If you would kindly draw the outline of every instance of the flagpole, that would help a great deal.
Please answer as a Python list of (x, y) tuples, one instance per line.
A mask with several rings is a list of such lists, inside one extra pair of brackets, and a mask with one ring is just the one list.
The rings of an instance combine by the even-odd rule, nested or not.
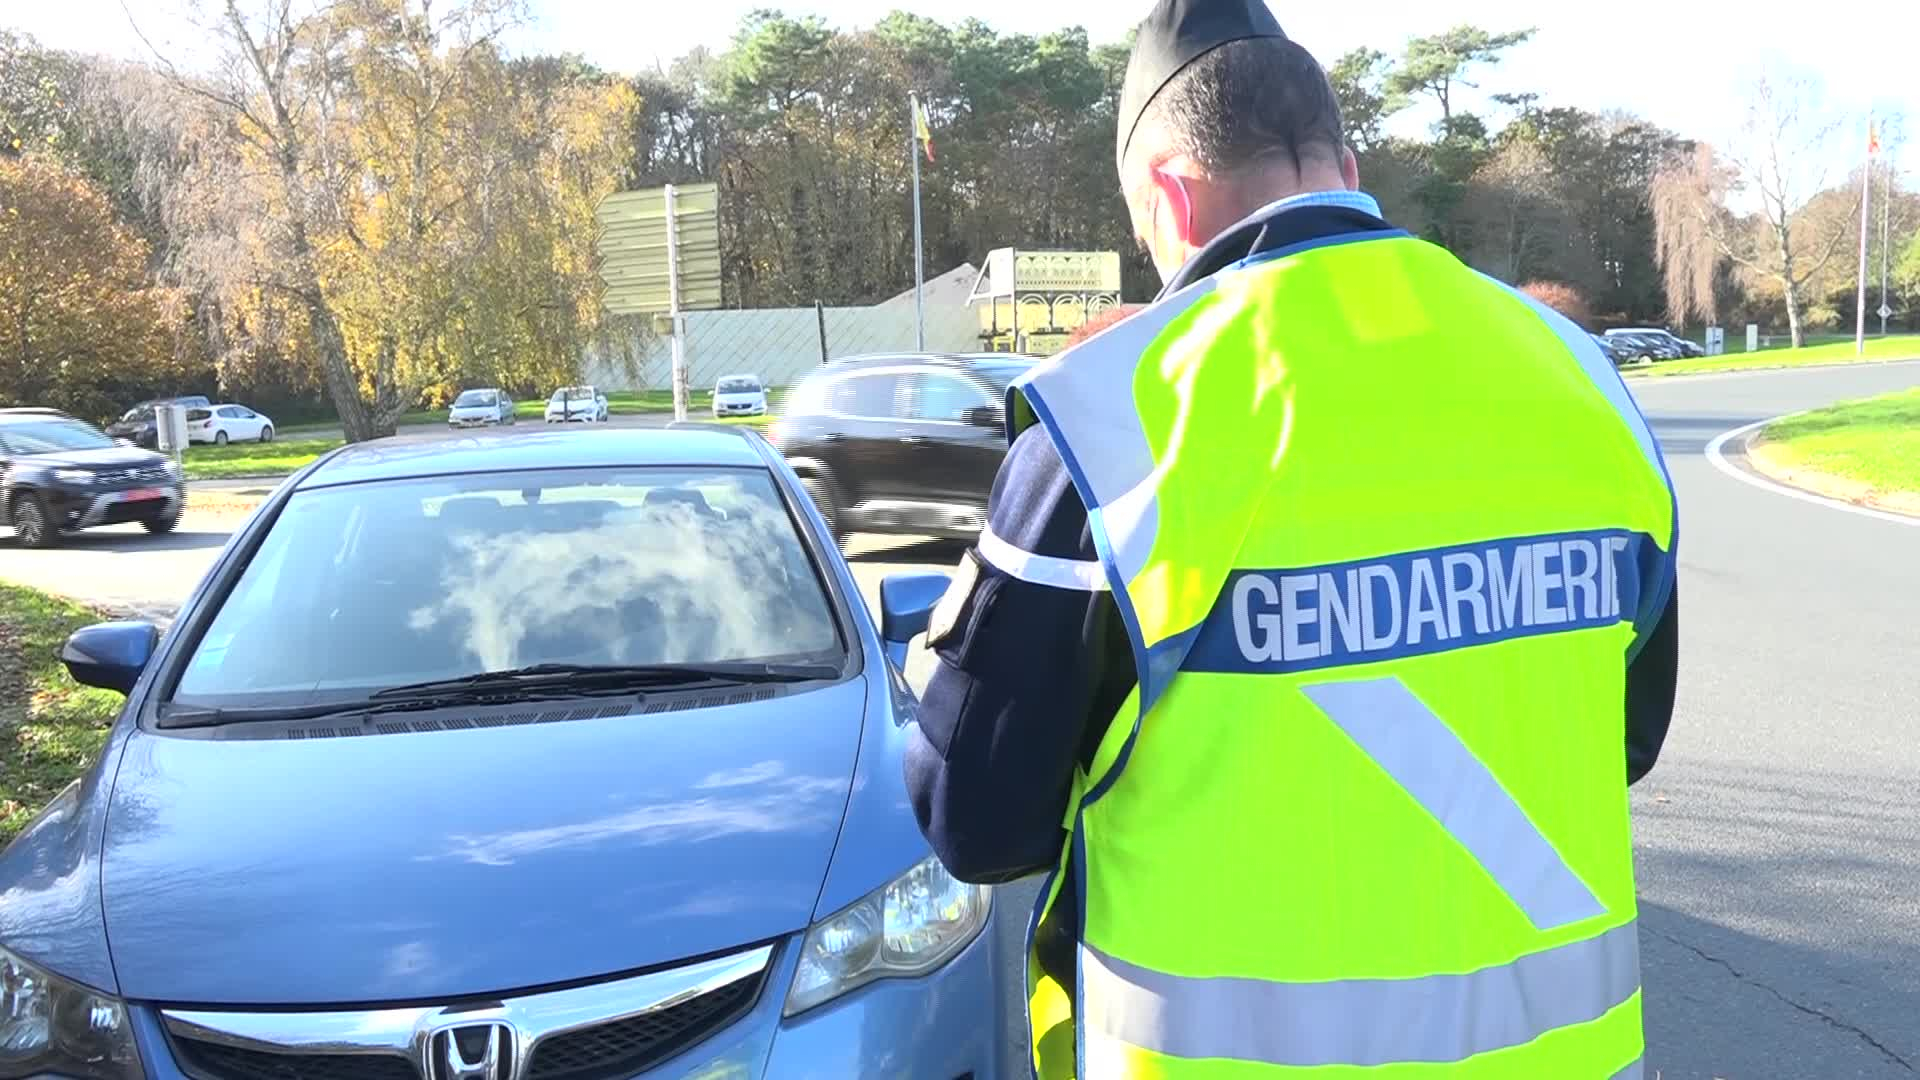
[(915, 279), (916, 351), (924, 352), (926, 348), (923, 292), (924, 286), (921, 199), (921, 177), (919, 147), (915, 146), (920, 114), (917, 94), (910, 94), (909, 137), (909, 155), (912, 161), (913, 193), (913, 231)]
[(1856, 355), (1864, 355), (1866, 278), (1870, 211), (1871, 176), (1873, 160), (1872, 148), (1873, 138), (1872, 116), (1869, 110), (1868, 119), (1868, 151), (1863, 176), (1859, 254), (1857, 278)]

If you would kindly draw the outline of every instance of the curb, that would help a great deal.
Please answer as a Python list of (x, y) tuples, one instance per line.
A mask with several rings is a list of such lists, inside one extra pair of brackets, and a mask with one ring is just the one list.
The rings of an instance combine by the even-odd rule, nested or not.
[(1618, 369), (1623, 380), (1660, 381), (1708, 376), (1805, 370), (1814, 371), (1899, 364), (1920, 361), (1920, 356), (1869, 360), (1848, 360), (1814, 363), (1788, 363), (1748, 366), (1734, 366), (1685, 372), (1669, 375), (1655, 375), (1653, 364), (1645, 368)]
[[(1722, 433), (1710, 442), (1704, 452), (1711, 466), (1731, 478), (1753, 487), (1799, 501), (1906, 526), (1920, 527), (1920, 516), (1830, 496), (1797, 484), (1778, 480), (1760, 470), (1747, 450), (1753, 434), (1773, 423), (1814, 410), (1809, 409), (1767, 418)], [(1734, 451), (1740, 460), (1740, 465), (1729, 461), (1725, 449), (1730, 442), (1735, 444)]]

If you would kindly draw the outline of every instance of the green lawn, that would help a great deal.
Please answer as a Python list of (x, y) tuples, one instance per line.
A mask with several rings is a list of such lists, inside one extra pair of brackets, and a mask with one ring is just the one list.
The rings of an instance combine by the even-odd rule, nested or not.
[(1793, 349), (1765, 349), (1757, 352), (1661, 362), (1622, 369), (1625, 377), (1659, 377), (1706, 372), (1787, 367), (1809, 364), (1875, 362), (1920, 358), (1920, 334), (1867, 339), (1864, 356), (1856, 357), (1852, 338)]
[(81, 687), (72, 681), (55, 657), (60, 643), (75, 629), (101, 619), (99, 613), (27, 588), (0, 584), (0, 846), (16, 835), (39, 809), (92, 762), (123, 699), (113, 692)]
[(276, 476), (289, 474), (343, 443), (339, 438), (320, 439), (282, 439), (269, 443), (249, 443), (220, 446), (197, 444), (185, 453), (183, 463), (185, 477), (190, 480), (198, 480), (261, 476)]
[(1920, 388), (1844, 403), (1779, 420), (1763, 429), (1759, 437), (1773, 455), (1791, 465), (1870, 485), (1877, 494), (1920, 493)]

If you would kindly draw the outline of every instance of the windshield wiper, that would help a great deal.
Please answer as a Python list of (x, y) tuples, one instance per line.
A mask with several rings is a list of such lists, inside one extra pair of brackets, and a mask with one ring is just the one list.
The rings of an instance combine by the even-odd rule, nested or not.
[(364, 699), (351, 701), (295, 706), (214, 707), (166, 703), (160, 706), (155, 726), (162, 729), (198, 728), (247, 723), (308, 720), (340, 715), (373, 715), (420, 710), (437, 706), (438, 702), (425, 698), (375, 703)]
[(499, 696), (558, 691), (605, 691), (716, 682), (735, 683), (784, 683), (834, 678), (840, 670), (834, 665), (755, 662), (719, 662), (700, 664), (602, 665), (550, 663), (390, 687), (370, 695), (370, 700), (381, 701)]

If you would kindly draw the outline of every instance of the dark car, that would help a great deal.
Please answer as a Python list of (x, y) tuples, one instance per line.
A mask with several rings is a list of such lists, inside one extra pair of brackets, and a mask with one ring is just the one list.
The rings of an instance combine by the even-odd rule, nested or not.
[(1590, 334), (1591, 338), (1616, 368), (1637, 362), (1640, 354), (1638, 349), (1626, 339), (1618, 337), (1610, 337), (1599, 334)]
[(793, 386), (771, 435), (839, 539), (857, 532), (906, 534), (970, 540), (984, 524), (988, 493), (1006, 451), (1002, 402), (1009, 384), (1033, 365), (1030, 359), (1013, 356), (889, 355), (844, 359), (822, 367)]
[(121, 444), (85, 422), (45, 409), (0, 409), (0, 519), (11, 525), (17, 541), (33, 548), (53, 545), (62, 532), (103, 525), (139, 522), (151, 533), (167, 533), (177, 525), (185, 498), (181, 475), (171, 460), (159, 454)]
[(107, 434), (116, 439), (122, 439), (148, 449), (158, 449), (158, 427), (156, 412), (158, 406), (176, 404), (189, 408), (208, 408), (211, 403), (205, 395), (190, 395), (176, 398), (153, 399), (138, 403), (105, 429)]
[(1704, 354), (1704, 349), (1697, 344), (1678, 337), (1667, 330), (1654, 328), (1620, 328), (1606, 331), (1604, 336), (1611, 341), (1618, 341), (1631, 357), (1630, 362), (1657, 361), (1696, 357)]

